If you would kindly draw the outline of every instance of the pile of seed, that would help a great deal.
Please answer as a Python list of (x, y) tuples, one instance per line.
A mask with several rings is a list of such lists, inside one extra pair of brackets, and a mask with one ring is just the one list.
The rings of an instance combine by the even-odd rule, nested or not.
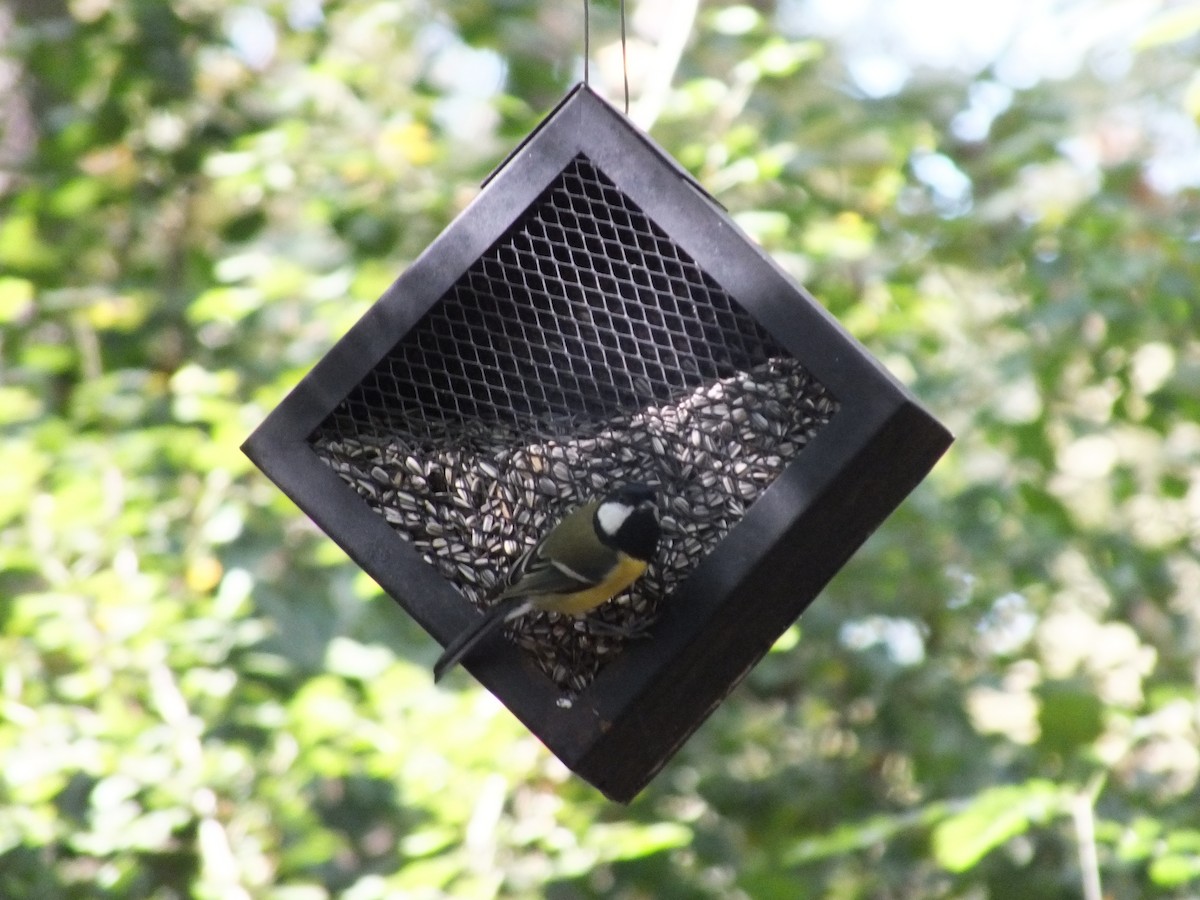
[(627, 416), (594, 422), (575, 415), (570, 428), (550, 437), (544, 424), (440, 423), (441, 435), (432, 442), (430, 422), (423, 422), (410, 434), (316, 433), (313, 449), (447, 579), (480, 608), (502, 589), (506, 573), (528, 546), (573, 508), (628, 481), (659, 483), (663, 541), (648, 574), (629, 591), (582, 618), (539, 613), (513, 623), (509, 632), (535, 657), (543, 671), (568, 695), (582, 690), (630, 637), (644, 636), (671, 592), (741, 519), (747, 509), (837, 410), (837, 402), (794, 359), (776, 358), (750, 370), (710, 382), (666, 404), (647, 406)]

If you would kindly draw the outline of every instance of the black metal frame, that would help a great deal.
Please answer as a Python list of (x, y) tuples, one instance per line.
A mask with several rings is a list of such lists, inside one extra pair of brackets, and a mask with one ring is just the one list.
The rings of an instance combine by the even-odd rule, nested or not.
[(433, 636), (445, 645), (479, 614), (315, 453), (308, 439), (333, 410), (579, 153), (586, 155), (840, 401), (840, 409), (750, 509), (741, 522), (666, 601), (649, 640), (634, 641), (567, 705), (556, 685), (524, 663), (516, 646), (469, 660), (466, 667), (567, 765), (614, 800), (629, 801), (761, 658), (866, 538), (920, 481), (952, 442), (952, 436), (804, 290), (785, 274), (678, 165), (622, 115), (585, 86), (579, 86), (489, 178), (479, 196), (394, 283), (243, 444), (244, 452)]

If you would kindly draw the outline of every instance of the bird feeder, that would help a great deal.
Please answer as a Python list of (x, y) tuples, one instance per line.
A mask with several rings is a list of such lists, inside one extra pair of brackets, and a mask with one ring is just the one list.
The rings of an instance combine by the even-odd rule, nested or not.
[(242, 448), (269, 477), (437, 640), (445, 644), (474, 621), (521, 553), (570, 509), (627, 481), (659, 484), (663, 537), (659, 554), (643, 580), (584, 619), (532, 615), (481, 645), (464, 665), (570, 768), (615, 800), (631, 800), (796, 619), (856, 549), (927, 473), (953, 438), (810, 296), (769, 259), (679, 165), (589, 88), (579, 85), (487, 180), (479, 196), (394, 283), (253, 433)]

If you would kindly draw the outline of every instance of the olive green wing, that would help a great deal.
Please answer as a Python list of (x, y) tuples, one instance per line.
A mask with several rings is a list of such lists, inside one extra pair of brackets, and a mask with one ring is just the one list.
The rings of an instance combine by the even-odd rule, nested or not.
[(609, 574), (615, 562), (615, 552), (600, 543), (595, 534), (594, 515), (599, 503), (594, 501), (577, 509), (556, 526), (543, 540), (528, 551), (513, 568), (509, 578), (511, 584), (499, 598), (569, 594), (593, 587)]

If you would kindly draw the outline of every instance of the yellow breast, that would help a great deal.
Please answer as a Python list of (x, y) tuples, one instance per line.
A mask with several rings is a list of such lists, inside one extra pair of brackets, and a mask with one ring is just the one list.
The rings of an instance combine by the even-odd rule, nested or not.
[(645, 572), (648, 563), (619, 553), (620, 561), (606, 580), (593, 588), (580, 592), (562, 595), (545, 596), (538, 599), (537, 606), (543, 610), (575, 615), (580, 615), (607, 601), (627, 588)]

